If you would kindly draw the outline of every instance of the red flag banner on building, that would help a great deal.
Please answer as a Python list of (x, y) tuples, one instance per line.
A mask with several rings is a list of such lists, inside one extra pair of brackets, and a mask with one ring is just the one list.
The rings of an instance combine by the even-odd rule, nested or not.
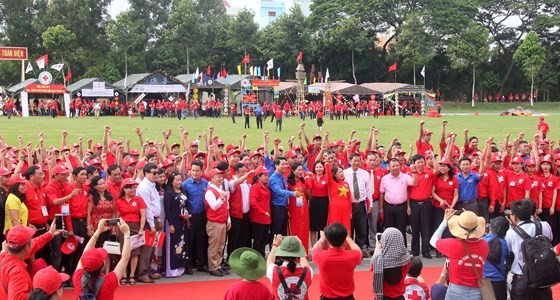
[(242, 63), (250, 63), (250, 54), (247, 54), (243, 59), (241, 62)]
[(395, 63), (391, 65), (388, 70), (390, 72), (396, 71), (397, 69), (397, 63)]
[(65, 78), (66, 83), (67, 82), (71, 80), (70, 79), (72, 78), (72, 73), (71, 69), (68, 69), (68, 72)]
[(303, 54), (304, 53), (300, 52), (296, 59), (296, 61), (302, 61), (303, 59)]

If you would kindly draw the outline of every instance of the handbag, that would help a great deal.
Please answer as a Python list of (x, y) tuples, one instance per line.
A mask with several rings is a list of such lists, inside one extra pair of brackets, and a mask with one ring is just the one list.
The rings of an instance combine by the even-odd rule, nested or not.
[(492, 284), (490, 279), (481, 277), (476, 267), (475, 266), (475, 262), (464, 240), (462, 240), (462, 243), (470, 259), (471, 265), (474, 271), (477, 278), (478, 284), (479, 289), (481, 294), (481, 298), (484, 300), (496, 300), (495, 293), (494, 293)]

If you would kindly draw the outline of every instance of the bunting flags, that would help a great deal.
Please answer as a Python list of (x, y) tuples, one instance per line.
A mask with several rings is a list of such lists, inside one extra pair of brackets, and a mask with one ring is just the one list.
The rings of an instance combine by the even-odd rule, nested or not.
[(250, 54), (247, 54), (243, 59), (243, 60), (240, 62), (244, 64), (246, 63), (250, 63)]
[(273, 58), (271, 58), (267, 63), (267, 70), (269, 70), (273, 68)]
[(51, 66), (51, 68), (56, 70), (60, 72), (62, 69), (64, 65), (65, 64), (55, 64)]
[(239, 75), (243, 74), (242, 73), (241, 69), (241, 65), (239, 65), (237, 66), (238, 74)]
[(425, 79), (425, 65), (424, 65), (420, 73)]
[(29, 61), (27, 67), (25, 71), (26, 74), (34, 70), (33, 69), (33, 68), (30, 62)]
[(254, 76), (254, 68), (252, 65), (249, 70), (250, 75), (253, 76)]
[(303, 54), (304, 53), (300, 52), (296, 59), (296, 61), (301, 62), (303, 59)]
[(261, 68), (259, 65), (257, 68), (257, 72), (256, 73), (258, 74), (256, 75), (260, 77), (261, 75)]
[(327, 67), (325, 78), (325, 82), (329, 82), (328, 81), (330, 77), (329, 73), (329, 69)]
[(303, 85), (307, 85), (308, 84), (307, 81), (307, 77), (305, 77)]
[(279, 79), (280, 79), (281, 69), (281, 67), (278, 67), (277, 70), (277, 74)]
[(68, 70), (67, 76), (66, 74), (65, 81), (68, 82), (69, 82), (72, 77), (72, 72), (70, 68)]
[(392, 72), (397, 70), (397, 63), (392, 64), (389, 68), (388, 71), (388, 72)]
[(40, 69), (44, 69), (47, 64), (48, 66), (48, 54), (42, 56), (36, 60), (35, 61)]

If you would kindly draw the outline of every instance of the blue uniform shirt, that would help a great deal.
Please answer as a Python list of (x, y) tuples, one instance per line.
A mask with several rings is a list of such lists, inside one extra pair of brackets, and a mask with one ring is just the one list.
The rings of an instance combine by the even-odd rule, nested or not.
[(205, 211), (204, 198), (205, 192), (207, 188), (208, 181), (201, 177), (197, 183), (192, 177), (185, 180), (182, 184), (182, 188), (186, 193), (188, 201), (187, 202), (187, 208), (190, 214), (194, 214), (201, 213)]
[(506, 281), (506, 274), (504, 262), (509, 252), (508, 248), (507, 243), (504, 239), (499, 238), (493, 233), (490, 233), (483, 237), (484, 241), (485, 239), (489, 244), (493, 239), (498, 238), (499, 241), (501, 245), (501, 252), (500, 263), (495, 265), (487, 261), (484, 265), (484, 270), (483, 274), (485, 278), (489, 278), (493, 281)]
[(277, 172), (275, 172), (269, 177), (268, 186), (271, 193), (271, 205), (276, 206), (288, 206), (288, 198), (294, 197), (295, 192), (288, 190), (287, 180), (284, 175)]
[(459, 191), (458, 202), (465, 202), (477, 199), (477, 186), (480, 180), (478, 173), (470, 172), (469, 171), (469, 175), (466, 177), (463, 176), (463, 172), (456, 175), (459, 185)]

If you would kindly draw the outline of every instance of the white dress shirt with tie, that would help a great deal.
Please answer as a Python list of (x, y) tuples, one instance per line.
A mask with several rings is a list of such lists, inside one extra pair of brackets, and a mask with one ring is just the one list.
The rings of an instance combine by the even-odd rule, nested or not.
[[(343, 174), (346, 182), (348, 183), (352, 197), (352, 203), (358, 203), (365, 200), (369, 200), (370, 206), (372, 205), (373, 199), (372, 201), (373, 189), (373, 182), (370, 177), (370, 174), (366, 171), (362, 169), (359, 169), (355, 171), (351, 168), (349, 168), (344, 170)], [(354, 196), (354, 173), (356, 173), (356, 177), (358, 181), (359, 191), (360, 196), (357, 200)]]

